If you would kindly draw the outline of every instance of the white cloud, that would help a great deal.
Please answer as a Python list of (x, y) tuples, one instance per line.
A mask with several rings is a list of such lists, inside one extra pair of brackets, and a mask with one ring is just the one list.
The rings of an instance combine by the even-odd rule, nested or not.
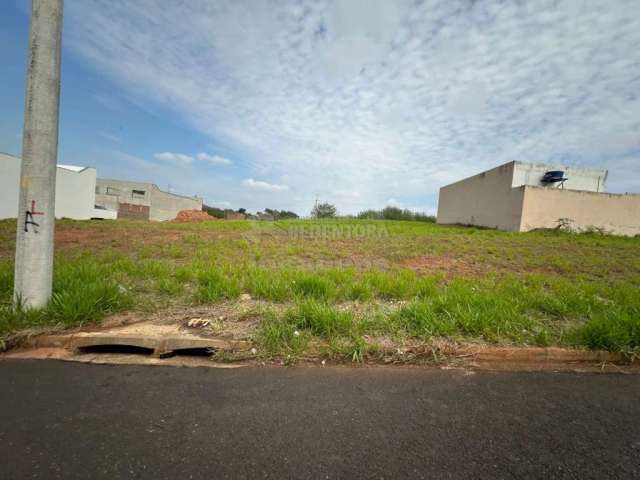
[[(640, 136), (640, 2), (633, 0), (575, 2), (548, 0), (525, 2), (434, 0), (412, 3), (385, 1), (302, 1), (296, 5), (258, 0), (167, 2), (160, 0), (90, 0), (70, 3), (65, 13), (65, 42), (100, 73), (118, 82), (127, 96), (174, 111), (176, 116), (243, 158), (244, 176), (278, 179), (287, 174), (286, 184), (294, 186), (287, 207), (308, 212), (316, 195), (327, 197), (334, 192), (359, 191), (360, 197), (336, 197), (338, 209), (347, 213), (382, 204), (390, 197), (400, 197), (406, 205), (434, 204), (439, 186), (513, 159), (537, 162), (607, 165), (610, 190), (640, 189), (640, 159), (637, 140)], [(250, 201), (239, 188), (232, 199), (234, 204)]]
[(228, 158), (217, 155), (212, 155), (205, 153), (200, 153), (195, 157), (200, 161), (206, 162), (213, 165), (229, 165), (233, 162)]
[(180, 153), (165, 152), (159, 153), (154, 154), (154, 158), (162, 161), (184, 166), (190, 164), (194, 161), (194, 158), (188, 155), (182, 154)]
[(287, 185), (271, 184), (267, 182), (263, 181), (256, 180), (249, 178), (242, 181), (242, 185), (252, 188), (266, 191), (275, 192), (287, 191), (289, 187)]
[(357, 199), (361, 197), (360, 193), (356, 191), (342, 191), (341, 190), (334, 192), (334, 196), (342, 198), (355, 199)]

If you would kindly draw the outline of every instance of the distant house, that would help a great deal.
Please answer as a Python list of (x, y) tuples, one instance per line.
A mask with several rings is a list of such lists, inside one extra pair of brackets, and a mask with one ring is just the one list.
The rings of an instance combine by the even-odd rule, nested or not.
[(437, 223), (472, 225), (519, 232), (565, 225), (575, 230), (600, 229), (614, 234), (629, 235), (640, 235), (640, 194), (606, 194), (607, 170), (555, 165), (535, 164), (514, 161), (440, 188)]
[[(81, 220), (87, 220), (93, 218), (116, 218), (115, 210), (95, 209), (96, 169), (91, 167), (67, 165), (58, 165), (56, 170), (55, 213), (56, 218), (67, 218)], [(0, 219), (9, 218), (17, 218), (18, 213), (21, 167), (21, 158), (12, 155), (0, 153)]]
[(265, 212), (257, 212), (256, 215), (257, 219), (263, 221), (274, 221), (275, 219), (273, 215)]
[(157, 185), (150, 183), (108, 179), (97, 179), (95, 190), (96, 205), (117, 211), (117, 218), (150, 220), (157, 221), (173, 220), (181, 210), (202, 210), (203, 200), (198, 197), (183, 196), (161, 190)]
[(243, 213), (238, 212), (226, 211), (225, 214), (225, 219), (228, 220), (242, 220), (246, 219), (246, 215)]

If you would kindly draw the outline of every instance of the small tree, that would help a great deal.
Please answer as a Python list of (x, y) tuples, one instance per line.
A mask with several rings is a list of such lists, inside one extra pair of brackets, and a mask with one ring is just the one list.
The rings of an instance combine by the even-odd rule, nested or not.
[(282, 219), (297, 219), (298, 217), (299, 216), (295, 213), (296, 212), (283, 210), (279, 212), (279, 218)]
[(277, 209), (265, 208), (264, 211), (265, 213), (271, 215), (275, 221), (280, 219), (280, 213)]
[(387, 220), (402, 220), (404, 213), (400, 208), (393, 206), (386, 206), (382, 211), (382, 217)]
[(436, 218), (434, 215), (430, 215), (426, 213), (422, 212), (416, 212), (414, 215), (414, 220), (424, 222), (432, 223), (436, 223)]
[(357, 216), (358, 219), (373, 220), (378, 220), (383, 218), (381, 212), (373, 209), (370, 209), (359, 212)]
[(320, 204), (316, 204), (311, 212), (311, 216), (315, 218), (333, 218), (336, 216), (337, 210), (335, 206), (331, 204), (327, 203), (322, 203)]
[(203, 210), (213, 217), (222, 219), (225, 215), (225, 211), (219, 208), (203, 205)]

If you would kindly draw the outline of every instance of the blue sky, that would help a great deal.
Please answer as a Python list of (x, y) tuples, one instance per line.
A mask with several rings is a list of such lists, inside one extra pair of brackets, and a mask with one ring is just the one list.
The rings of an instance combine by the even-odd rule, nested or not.
[[(335, 1), (286, 1), (238, 0), (233, 2), (140, 0), (66, 0), (64, 22), (59, 163), (97, 166), (98, 176), (151, 181), (182, 194), (199, 194), (210, 204), (253, 211), (269, 207), (308, 213), (316, 197), (336, 204), (343, 214), (390, 204), (434, 213), (440, 186), (510, 160), (602, 166), (610, 170), (609, 191), (640, 191), (640, 3), (634, 0), (506, 2), (353, 0)], [(0, 2), (0, 55), (4, 70), (0, 91), (0, 151), (20, 154), (29, 4), (26, 0)]]

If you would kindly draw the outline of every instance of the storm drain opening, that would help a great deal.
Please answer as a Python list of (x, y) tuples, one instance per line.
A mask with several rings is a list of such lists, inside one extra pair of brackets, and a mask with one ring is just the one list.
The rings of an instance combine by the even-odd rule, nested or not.
[(210, 357), (216, 354), (217, 350), (216, 348), (208, 347), (193, 347), (191, 348), (187, 348), (175, 349), (161, 354), (161, 358), (166, 358), (174, 356), (206, 357)]
[(82, 354), (110, 354), (143, 355), (152, 355), (155, 349), (138, 346), (117, 344), (105, 344), (103, 345), (82, 346), (77, 348), (78, 352)]

